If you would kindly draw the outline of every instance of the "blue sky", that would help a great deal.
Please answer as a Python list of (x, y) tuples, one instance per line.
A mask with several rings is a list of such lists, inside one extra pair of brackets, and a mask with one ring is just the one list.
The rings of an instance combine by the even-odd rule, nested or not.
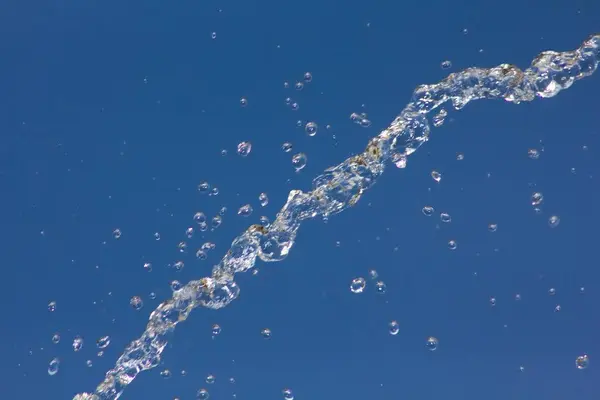
[[(3, 61), (0, 65), (0, 181), (5, 192), (0, 201), (4, 313), (1, 393), (8, 398), (70, 399), (78, 392), (93, 390), (130, 341), (143, 332), (149, 313), (170, 294), (169, 283), (205, 277), (227, 250), (232, 239), (262, 215), (273, 218), (292, 189), (308, 190), (313, 177), (361, 149), (403, 109), (416, 85), (437, 82), (451, 72), (472, 66), (489, 67), (507, 61), (525, 69), (540, 50), (572, 50), (599, 28), (600, 5), (589, 1), (521, 2), (360, 2), (184, 1), (174, 2), (8, 2), (0, 14)], [(239, 276), (240, 298), (223, 310), (198, 310), (174, 332), (159, 368), (142, 373), (121, 397), (125, 399), (194, 399), (198, 389), (206, 387), (212, 399), (281, 399), (283, 388), (291, 387), (297, 399), (485, 398), (490, 399), (572, 398), (597, 393), (597, 322), (593, 320), (599, 299), (596, 245), (598, 218), (593, 206), (599, 202), (597, 100), (600, 78), (593, 75), (552, 99), (517, 105), (482, 100), (451, 114), (402, 171), (391, 167), (356, 206), (324, 223), (310, 220), (302, 226), (291, 254), (283, 263), (257, 264), (259, 273)], [(221, 228), (185, 238), (198, 210), (211, 218), (227, 206)], [(384, 295), (376, 294), (367, 272), (374, 268), (388, 288)], [(366, 112), (373, 125), (365, 129), (349, 120), (351, 112)], [(207, 241), (216, 245), (206, 261), (195, 260), (194, 251)], [(361, 276), (369, 280), (364, 294), (350, 293), (351, 279)], [(529, 199), (537, 190), (545, 195), (541, 214), (535, 214)], [(196, 187), (203, 180), (219, 188), (218, 196), (201, 195)], [(309, 163), (295, 174), (290, 156), (304, 152)], [(239, 141), (252, 141), (252, 152), (245, 159), (234, 154)], [(313, 138), (295, 124), (314, 120), (320, 128)], [(588, 353), (591, 365), (585, 371), (574, 368), (577, 355)], [(308, 70), (314, 77), (300, 92), (292, 87)], [(112, 342), (98, 358), (96, 340), (108, 334)], [(236, 215), (237, 208), (250, 202), (255, 210), (248, 219)], [(47, 366), (55, 356), (61, 360), (59, 373), (48, 377)], [(424, 348), (429, 335), (439, 338), (439, 348), (433, 353)], [(144, 308), (135, 312), (128, 303), (135, 294), (143, 298)], [(77, 335), (84, 337), (84, 349), (74, 353), (70, 344)], [(401, 327), (397, 336), (389, 335), (388, 324), (395, 319)], [(547, 222), (550, 215), (560, 215), (560, 225), (552, 230)], [(294, 112), (284, 102), (289, 96), (301, 106)], [(526, 156), (532, 147), (542, 152), (538, 161)], [(270, 203), (262, 209), (257, 198), (264, 191)], [(437, 210), (431, 218), (420, 212), (428, 204)], [(211, 325), (220, 324), (222, 333), (212, 340)], [(188, 241), (188, 253), (178, 253), (177, 243)], [(440, 222), (440, 211), (453, 216), (450, 224)], [(291, 154), (280, 150), (284, 141), (294, 144)], [(440, 183), (432, 181), (431, 170), (444, 174)], [(273, 332), (269, 341), (259, 334), (266, 326)], [(181, 259), (186, 267), (178, 273), (171, 266)], [(458, 249), (450, 252), (446, 242), (457, 239)], [(450, 71), (439, 67), (445, 59), (453, 62)], [(209, 373), (216, 376), (214, 385), (203, 382)], [(58, 302), (54, 313), (46, 309), (50, 300)], [(167, 368), (174, 375), (168, 380), (159, 375)], [(52, 344), (52, 334), (61, 333), (60, 344)], [(111, 234), (118, 227), (123, 235), (116, 241)], [(488, 232), (489, 223), (499, 224), (497, 232)], [(153, 272), (144, 271), (145, 262), (152, 262)]]

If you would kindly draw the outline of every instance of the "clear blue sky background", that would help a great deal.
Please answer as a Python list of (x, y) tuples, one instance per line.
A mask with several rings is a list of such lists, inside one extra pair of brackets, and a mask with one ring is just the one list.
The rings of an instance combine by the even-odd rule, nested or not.
[[(292, 188), (308, 189), (312, 178), (363, 147), (400, 112), (417, 84), (436, 82), (446, 76), (439, 63), (451, 59), (454, 71), (471, 66), (493, 66), (505, 61), (525, 68), (541, 50), (574, 50), (589, 34), (600, 31), (600, 3), (592, 1), (348, 1), (65, 1), (9, 1), (0, 6), (0, 145), (2, 305), (0, 397), (8, 399), (71, 399), (76, 392), (92, 391), (126, 346), (143, 331), (150, 311), (170, 295), (169, 281), (206, 277), (234, 238), (261, 215), (273, 217)], [(356, 207), (324, 223), (314, 220), (303, 225), (292, 253), (282, 264), (258, 264), (259, 274), (240, 276), (241, 298), (221, 311), (198, 310), (176, 330), (159, 368), (144, 373), (125, 391), (123, 399), (194, 399), (198, 388), (208, 387), (212, 399), (282, 399), (281, 389), (290, 386), (298, 400), (353, 399), (582, 399), (598, 393), (598, 329), (599, 279), (597, 250), (600, 192), (598, 109), (599, 76), (592, 76), (553, 99), (518, 105), (481, 101), (451, 114), (443, 128), (434, 130), (431, 141), (410, 159), (407, 170), (390, 169)], [(212, 218), (223, 205), (229, 209), (219, 230), (195, 235), (185, 256), (176, 249), (197, 210)], [(349, 293), (349, 282), (374, 267), (388, 287), (385, 296), (376, 295), (371, 281), (362, 295)], [(308, 70), (315, 78), (302, 92), (283, 88), (284, 80), (294, 84)], [(193, 252), (207, 240), (217, 244), (207, 261), (195, 261)], [(296, 175), (289, 159), (298, 150), (308, 154), (308, 166)], [(536, 216), (528, 200), (534, 191), (544, 192), (543, 214)], [(195, 188), (203, 179), (220, 188), (218, 197), (200, 195)], [(351, 112), (366, 112), (373, 123), (367, 130), (349, 121)], [(318, 135), (309, 138), (296, 124), (297, 119), (319, 123)], [(244, 139), (253, 142), (253, 152), (246, 158), (235, 156), (235, 146)], [(95, 341), (106, 334), (112, 338), (103, 358), (96, 357)], [(582, 372), (575, 368), (576, 356), (588, 352), (591, 366)], [(235, 215), (236, 208), (250, 202), (256, 211), (248, 219)], [(47, 365), (54, 356), (62, 359), (59, 374), (48, 377)], [(144, 298), (145, 307), (137, 313), (128, 304), (134, 294)], [(439, 349), (431, 353), (424, 347), (427, 336), (439, 338)], [(84, 336), (84, 348), (76, 354), (70, 346), (75, 335)], [(551, 230), (546, 221), (552, 213), (561, 216), (560, 226)], [(527, 158), (528, 148), (545, 148), (538, 161)], [(262, 210), (257, 199), (260, 192), (268, 192), (270, 204)], [(436, 207), (435, 217), (427, 218), (420, 211), (425, 204)], [(387, 333), (391, 319), (401, 324), (397, 337)], [(166, 267), (179, 259), (187, 263), (180, 273)], [(283, 100), (289, 96), (301, 105), (292, 112)], [(453, 215), (450, 225), (438, 221), (442, 210)], [(433, 168), (444, 174), (438, 185), (429, 177)], [(222, 334), (212, 341), (211, 325), (221, 324)], [(266, 326), (274, 332), (271, 340), (264, 340), (259, 332)], [(293, 143), (293, 154), (280, 151), (285, 140)], [(456, 252), (446, 248), (449, 238), (459, 242)], [(207, 386), (203, 379), (212, 372), (217, 382)], [(166, 381), (158, 373), (166, 368), (174, 374)], [(56, 331), (63, 337), (57, 346), (50, 341)], [(144, 261), (153, 263), (153, 273), (143, 271)], [(46, 309), (52, 299), (58, 303), (54, 314)], [(498, 232), (487, 232), (488, 223), (498, 223)], [(116, 227), (123, 232), (119, 241), (111, 237)], [(242, 95), (249, 100), (246, 109), (238, 104)]]

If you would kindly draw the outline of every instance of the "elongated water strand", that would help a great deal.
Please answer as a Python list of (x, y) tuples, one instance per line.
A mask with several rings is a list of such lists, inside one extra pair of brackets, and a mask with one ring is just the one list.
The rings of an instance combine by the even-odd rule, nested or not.
[(282, 261), (290, 251), (302, 221), (320, 216), (327, 218), (356, 204), (364, 192), (372, 186), (383, 172), (385, 164), (390, 161), (401, 167), (406, 166), (406, 159), (428, 140), (431, 128), (427, 116), (443, 104), (451, 102), (455, 109), (461, 109), (471, 101), (481, 99), (502, 99), (516, 104), (533, 100), (537, 97), (549, 98), (568, 88), (576, 81), (594, 73), (600, 61), (600, 35), (592, 35), (577, 50), (566, 52), (546, 51), (537, 56), (529, 68), (523, 71), (512, 65), (504, 64), (489, 69), (471, 68), (452, 74), (437, 84), (420, 86), (414, 91), (411, 101), (386, 129), (370, 141), (364, 152), (328, 169), (313, 180), (312, 191), (306, 193), (299, 190), (291, 191), (285, 204), (269, 226), (252, 225), (233, 241), (230, 249), (208, 277), (192, 281), (173, 293), (173, 297), (160, 305), (151, 314), (146, 329), (140, 337), (129, 344), (112, 369), (107, 372), (104, 380), (94, 392), (75, 395), (74, 400), (116, 400), (141, 371), (156, 367), (167, 342), (167, 336), (179, 322), (185, 321), (193, 309), (200, 306), (215, 309), (225, 307), (239, 296), (239, 288), (234, 281), (235, 274), (252, 269), (258, 257), (265, 262)]

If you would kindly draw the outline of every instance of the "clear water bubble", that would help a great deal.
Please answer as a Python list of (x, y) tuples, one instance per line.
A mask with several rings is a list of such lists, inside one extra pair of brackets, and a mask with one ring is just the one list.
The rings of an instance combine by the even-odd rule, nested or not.
[(543, 201), (544, 197), (542, 193), (540, 192), (536, 192), (532, 194), (531, 198), (531, 202), (532, 206), (536, 206), (541, 204)]
[(308, 83), (312, 81), (312, 77), (313, 78), (311, 73), (310, 72), (306, 72), (304, 75), (304, 81)]
[(168, 369), (166, 369), (160, 372), (160, 376), (164, 378), (164, 379), (168, 379), (171, 378), (172, 374), (170, 370)]
[(226, 149), (222, 149), (221, 152), (221, 156), (225, 157), (226, 156), (228, 155), (228, 151)]
[(528, 157), (531, 159), (535, 160), (539, 159), (540, 155), (540, 153), (537, 149), (533, 148), (532, 148), (528, 150)]
[(290, 106), (290, 107), (293, 111), (297, 111), (299, 108), (299, 104), (297, 102), (293, 102)]
[(213, 187), (209, 193), (209, 196), (217, 196), (219, 194), (219, 190), (218, 187)]
[(212, 384), (214, 383), (216, 379), (214, 375), (210, 374), (206, 377), (205, 382), (208, 384)]
[(448, 243), (448, 245), (449, 249), (454, 250), (458, 249), (457, 248), (457, 242), (454, 240), (450, 240)]
[(248, 100), (244, 97), (243, 96), (240, 100), (240, 104), (242, 107), (246, 107), (248, 104)]
[(177, 291), (181, 289), (183, 285), (177, 280), (172, 280), (170, 284), (170, 287), (172, 291)]
[(306, 166), (307, 162), (307, 158), (305, 154), (303, 153), (297, 153), (299, 154), (295, 154), (292, 158), (292, 164), (296, 171), (300, 171), (301, 170)]
[(173, 268), (177, 271), (181, 271), (185, 266), (184, 262), (182, 261), (178, 261), (173, 264)]
[(553, 296), (554, 294), (555, 296), (556, 292), (555, 288), (550, 288), (548, 291), (549, 295)]
[(260, 224), (266, 227), (270, 225), (270, 221), (268, 217), (264, 216), (261, 216), (259, 219)]
[(378, 281), (375, 285), (376, 291), (378, 294), (385, 294), (387, 290), (387, 288), (386, 284), (382, 281)]
[(585, 354), (578, 356), (576, 359), (576, 368), (580, 370), (586, 369), (589, 365), (589, 358), (587, 354)]
[(433, 215), (434, 211), (434, 208), (431, 206), (424, 206), (422, 210), (422, 212), (424, 215), (429, 217)]
[(207, 230), (208, 230), (208, 223), (206, 222), (200, 222), (198, 225), (198, 229), (203, 232)]
[(451, 61), (447, 60), (441, 63), (441, 68), (445, 70), (446, 70), (452, 67), (452, 65)]
[(58, 344), (60, 342), (60, 338), (61, 338), (59, 333), (55, 333), (52, 337), (52, 343), (54, 344)]
[(212, 32), (211, 34), (211, 38), (214, 39), (216, 39), (217, 35), (216, 32)]
[(212, 335), (213, 337), (218, 336), (221, 332), (222, 329), (221, 328), (218, 324), (214, 324), (212, 327)]
[(292, 150), (293, 146), (291, 143), (287, 142), (284, 142), (282, 146), (282, 150), (287, 153), (288, 152), (290, 152)]
[(248, 204), (241, 206), (238, 210), (238, 215), (245, 217), (247, 217), (251, 215), (253, 211), (253, 209), (251, 205), (249, 204)]
[(122, 235), (122, 234), (121, 230), (117, 228), (113, 232), (113, 238), (115, 239), (119, 239)]
[(209, 397), (209, 393), (206, 389), (202, 388), (203, 389), (199, 389), (196, 396), (197, 400), (208, 400), (210, 396)]
[(439, 343), (438, 339), (434, 337), (429, 337), (426, 342), (426, 348), (431, 351), (435, 351), (438, 347)]
[(350, 286), (350, 290), (354, 293), (362, 293), (364, 290), (366, 286), (366, 282), (364, 278), (360, 277), (353, 279)]
[(283, 85), (285, 89), (288, 89), (290, 85), (289, 82), (285, 81), (284, 80), (284, 85)]
[(150, 292), (149, 297), (152, 300), (156, 299), (156, 293), (154, 292)]
[(130, 304), (133, 309), (137, 311), (141, 310), (143, 306), (143, 302), (140, 296), (133, 296), (130, 301)]
[(261, 206), (264, 207), (268, 205), (269, 202), (268, 195), (264, 192), (259, 195), (259, 201)]
[(48, 307), (48, 311), (53, 312), (56, 310), (56, 301), (51, 301), (50, 303), (49, 301)]
[(296, 91), (297, 89), (298, 91), (303, 89), (304, 87), (304, 83), (302, 82), (296, 82), (295, 87)]
[(560, 222), (560, 218), (556, 215), (549, 216), (548, 223), (551, 228), (554, 228), (558, 226)]
[(219, 209), (219, 214), (220, 216), (224, 216), (225, 215), (227, 211), (227, 207), (221, 207), (220, 211)]
[(152, 271), (152, 264), (149, 262), (145, 262), (147, 263), (144, 263), (143, 267), (145, 271), (150, 272)]
[(464, 160), (464, 154), (462, 153), (458, 153), (456, 158), (459, 162), (460, 161)]
[(286, 105), (291, 105), (292, 101), (292, 98), (290, 97), (286, 97), (285, 100), (284, 99)]
[(215, 215), (212, 219), (211, 224), (213, 228), (214, 229), (218, 228), (222, 223), (222, 217), (219, 215)]
[(216, 245), (212, 242), (205, 242), (201, 247), (201, 249), (206, 251), (213, 250), (215, 249)]
[(157, 241), (160, 240), (161, 236), (160, 237), (160, 233), (156, 232), (154, 234), (155, 241), (156, 239)]
[(52, 376), (57, 374), (59, 370), (60, 364), (60, 360), (57, 358), (55, 358), (51, 360), (48, 366), (48, 375)]
[(202, 249), (198, 249), (196, 253), (196, 257), (200, 260), (203, 261), (207, 259), (208, 257), (208, 256), (207, 252)]
[(448, 114), (446, 110), (442, 108), (442, 109), (432, 117), (432, 120), (434, 127), (439, 127), (443, 125)]
[(287, 388), (282, 391), (283, 397), (284, 400), (294, 400), (294, 396), (292, 390), (288, 388)]
[(187, 250), (187, 246), (186, 242), (182, 241), (177, 245), (179, 252), (183, 253)]
[(316, 135), (318, 128), (318, 127), (316, 123), (311, 121), (312, 122), (308, 122), (305, 126), (305, 132), (311, 137)]
[(83, 346), (84, 342), (82, 337), (78, 336), (76, 336), (73, 341), (72, 346), (74, 351), (77, 352), (81, 350)]
[(86, 366), (90, 368), (94, 365), (93, 364), (92, 360), (87, 360), (86, 362)]
[(396, 335), (399, 333), (399, 325), (397, 321), (391, 321), (389, 324), (389, 332), (390, 334), (395, 336)]
[(522, 300), (521, 299), (521, 295), (517, 293), (515, 296), (515, 300), (518, 301)]
[(494, 297), (490, 297), (490, 301), (489, 299), (490, 304), (492, 307), (496, 305), (496, 298)]
[(210, 184), (208, 182), (204, 181), (200, 183), (197, 188), (199, 192), (203, 193), (207, 193), (208, 192), (210, 188)]
[(378, 278), (378, 274), (376, 270), (372, 269), (369, 271), (369, 275), (370, 279), (374, 280)]
[(296, 126), (299, 128), (303, 126), (304, 125), (302, 120), (297, 120), (296, 122)]
[(432, 176), (433, 180), (439, 183), (440, 182), (442, 178), (442, 174), (440, 172), (433, 170), (431, 173), (431, 178)]
[(193, 227), (189, 227), (187, 228), (185, 233), (187, 237), (191, 239), (193, 237), (194, 229)]
[(491, 232), (496, 232), (498, 227), (498, 225), (494, 223), (490, 223), (488, 226), (488, 230)]
[(240, 142), (237, 147), (237, 154), (243, 157), (245, 157), (249, 155), (251, 151), (252, 147), (251, 143), (246, 141), (242, 142)]
[(451, 221), (451, 217), (448, 213), (442, 212), (440, 215), (440, 220), (444, 223), (450, 223)]
[(261, 331), (261, 333), (262, 337), (266, 339), (270, 339), (272, 334), (271, 330), (268, 328), (263, 328)]
[(206, 222), (206, 215), (202, 212), (196, 212), (193, 218), (195, 222), (199, 224), (205, 222)]
[(99, 349), (103, 349), (109, 346), (110, 342), (110, 337), (108, 336), (103, 336), (96, 341), (97, 346)]

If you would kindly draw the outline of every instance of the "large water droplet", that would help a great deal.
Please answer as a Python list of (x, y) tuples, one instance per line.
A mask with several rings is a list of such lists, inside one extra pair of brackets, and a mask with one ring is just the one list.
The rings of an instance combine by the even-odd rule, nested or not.
[(366, 286), (366, 282), (364, 278), (360, 277), (352, 280), (350, 287), (350, 290), (354, 293), (362, 293), (364, 290)]
[(584, 354), (582, 355), (577, 357), (576, 360), (576, 365), (577, 369), (581, 370), (586, 369), (589, 365), (589, 359), (588, 355)]
[(297, 172), (301, 170), (306, 166), (307, 162), (307, 158), (305, 154), (303, 153), (298, 153), (292, 157), (292, 164)]
[(48, 367), (48, 373), (51, 377), (52, 376), (58, 373), (60, 364), (60, 360), (57, 358), (55, 358), (51, 360)]
[(209, 397), (209, 393), (206, 389), (202, 388), (203, 389), (198, 390), (197, 395), (198, 396), (196, 396), (198, 400), (208, 400), (210, 396)]
[(284, 400), (294, 400), (294, 396), (292, 390), (288, 388), (287, 388), (282, 391), (283, 397)]
[(316, 123), (314, 122), (308, 122), (305, 126), (305, 130), (308, 135), (311, 136), (315, 136), (317, 132), (318, 127)]
[(252, 147), (251, 143), (249, 142), (242, 142), (238, 144), (237, 148), (237, 152), (239, 156), (245, 157), (249, 155), (251, 151)]
[(429, 337), (426, 342), (426, 348), (431, 351), (435, 351), (438, 347), (439, 343), (437, 338), (433, 337)]
[(130, 304), (134, 310), (139, 311), (143, 306), (143, 302), (140, 296), (133, 296), (130, 301)]

